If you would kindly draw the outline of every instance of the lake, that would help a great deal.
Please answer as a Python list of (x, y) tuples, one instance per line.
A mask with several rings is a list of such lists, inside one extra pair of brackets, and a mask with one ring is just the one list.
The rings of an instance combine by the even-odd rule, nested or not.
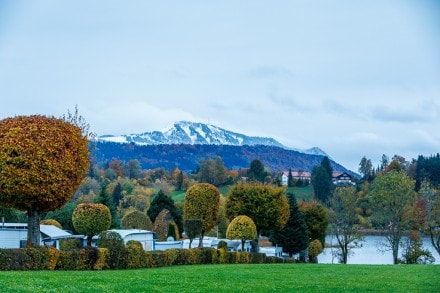
[[(384, 236), (365, 236), (365, 241), (361, 242), (363, 247), (358, 248), (354, 248), (350, 251), (353, 253), (348, 256), (348, 264), (393, 264), (393, 259), (391, 251), (386, 251), (383, 253), (378, 250), (377, 242), (378, 243), (384, 240)], [(337, 250), (334, 248), (325, 248), (322, 254), (318, 255), (318, 263), (338, 263), (337, 257), (333, 257), (332, 252)], [(431, 243), (430, 238), (424, 236), (423, 241), (423, 248), (429, 250), (432, 254), (436, 261), (435, 260), (434, 264), (440, 264), (440, 256), (437, 252), (433, 247)], [(327, 236), (326, 241), (328, 243), (336, 243), (336, 238), (331, 236)], [(401, 247), (399, 250), (399, 254), (403, 253)]]

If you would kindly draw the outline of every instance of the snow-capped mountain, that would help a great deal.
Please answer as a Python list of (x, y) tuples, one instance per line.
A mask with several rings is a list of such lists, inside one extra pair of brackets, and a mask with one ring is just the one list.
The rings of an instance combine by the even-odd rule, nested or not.
[[(235, 146), (250, 145), (263, 145), (280, 147), (285, 149), (289, 149), (274, 139), (273, 138), (249, 136), (229, 131), (213, 125), (186, 121), (175, 122), (172, 127), (164, 131), (158, 131), (146, 132), (141, 134), (119, 135), (121, 136), (106, 135), (97, 137), (99, 141), (125, 143), (134, 143), (138, 145), (180, 144), (199, 144), (222, 145), (231, 145)], [(315, 147), (307, 150), (303, 150), (293, 149), (302, 153), (318, 155), (327, 155), (320, 149)]]

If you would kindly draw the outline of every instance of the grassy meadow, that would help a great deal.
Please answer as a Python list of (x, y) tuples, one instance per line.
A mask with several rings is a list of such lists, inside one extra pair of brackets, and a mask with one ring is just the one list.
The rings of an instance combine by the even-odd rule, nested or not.
[(0, 292), (275, 292), (291, 292), (295, 290), (302, 292), (360, 292), (371, 291), (394, 292), (439, 292), (440, 284), (440, 266), (434, 265), (336, 265), (314, 264), (267, 264), (263, 265), (210, 265), (178, 266), (150, 269), (103, 271), (0, 271)]

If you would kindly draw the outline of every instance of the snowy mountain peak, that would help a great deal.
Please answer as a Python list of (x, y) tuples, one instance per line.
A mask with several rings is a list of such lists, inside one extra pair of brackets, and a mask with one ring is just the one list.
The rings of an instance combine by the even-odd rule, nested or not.
[[(200, 144), (223, 145), (232, 145), (236, 146), (249, 145), (262, 145), (275, 146), (288, 149), (273, 138), (249, 136), (237, 133), (209, 124), (185, 121), (180, 121), (175, 123), (170, 127), (163, 131), (157, 131), (147, 132), (140, 134), (135, 134), (116, 136), (111, 135), (99, 136), (97, 140), (102, 141), (122, 143), (134, 143), (140, 145), (177, 144)], [(323, 151), (316, 147), (308, 150), (296, 150), (300, 152), (318, 155), (327, 155)]]

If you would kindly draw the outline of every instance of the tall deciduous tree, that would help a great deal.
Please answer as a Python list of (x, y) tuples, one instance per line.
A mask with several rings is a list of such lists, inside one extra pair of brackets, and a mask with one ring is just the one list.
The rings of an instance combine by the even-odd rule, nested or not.
[(360, 164), (359, 162), (359, 167), (358, 171), (363, 175), (363, 180), (370, 181), (371, 178), (372, 180), (373, 172), (373, 168), (372, 163), (370, 159), (368, 159), (364, 156), (365, 157), (362, 157)]
[(309, 232), (309, 237), (311, 241), (318, 239), (321, 243), (323, 248), (325, 244), (325, 239), (329, 222), (329, 217), (327, 209), (320, 203), (316, 201), (312, 201), (310, 202), (299, 202), (299, 207), (300, 211), (304, 214), (305, 221)]
[(331, 231), (335, 236), (337, 240), (339, 249), (339, 257), (342, 264), (347, 264), (348, 257), (350, 250), (354, 247), (360, 247), (360, 242), (364, 238), (358, 233), (359, 227), (359, 217), (357, 211), (357, 201), (358, 199), (355, 187), (351, 186), (345, 187), (337, 187), (330, 202), (331, 211), (330, 212)]
[(430, 183), (426, 179), (421, 184), (419, 192), (419, 196), (425, 200), (426, 206), (426, 227), (428, 232), (430, 236), (431, 242), (436, 251), (440, 256), (440, 192), (432, 187)]
[(7, 118), (0, 121), (0, 201), (4, 206), (26, 211), (28, 215), (28, 245), (40, 246), (40, 232), (39, 225), (41, 213), (55, 210), (61, 207), (72, 198), (75, 191), (80, 185), (89, 167), (88, 137), (84, 135), (81, 128), (61, 119), (37, 115), (31, 116), (17, 116), (13, 118)]
[(226, 183), (228, 180), (226, 169), (222, 160), (219, 156), (214, 159), (206, 159), (201, 161), (199, 171), (197, 175), (198, 179), (200, 183), (207, 183), (211, 184), (215, 186), (220, 186)]
[(183, 210), (185, 219), (198, 219), (202, 221), (202, 226), (200, 239), (199, 243), (199, 247), (202, 247), (203, 243), (203, 239), (206, 232), (207, 232), (215, 226), (217, 222), (218, 212), (219, 208), (220, 194), (219, 190), (211, 184), (205, 183), (197, 183), (199, 184), (192, 185), (187, 191), (185, 195), (184, 204)]
[(249, 216), (241, 215), (234, 218), (230, 223), (227, 229), (226, 236), (227, 238), (232, 240), (235, 239), (240, 239), (242, 246), (242, 251), (244, 251), (244, 245), (246, 240), (254, 240), (257, 236), (257, 232), (255, 224)]
[(289, 205), (285, 193), (285, 188), (268, 185), (255, 182), (249, 183), (240, 183), (231, 187), (228, 193), (227, 200), (227, 215), (230, 220), (240, 215), (245, 215), (251, 218), (254, 222), (257, 228), (258, 236), (263, 229), (268, 231), (283, 228), (290, 216)]
[(295, 196), (291, 193), (288, 193), (287, 196), (289, 202), (290, 212), (290, 216), (287, 222), (284, 227), (280, 230), (276, 230), (272, 231), (270, 239), (272, 243), (279, 245), (283, 248), (283, 252), (288, 253), (290, 257), (299, 252), (306, 249), (308, 245), (309, 241), (309, 234), (303, 213), (299, 209)]
[(91, 246), (92, 237), (110, 228), (111, 220), (111, 216), (110, 211), (107, 206), (102, 204), (86, 203), (84, 204), (79, 204), (74, 211), (72, 217), (72, 221), (75, 229), (78, 233), (83, 234), (87, 236), (87, 245)]
[(386, 173), (378, 175), (373, 182), (372, 186), (372, 190), (370, 194), (372, 203), (374, 207), (372, 216), (378, 227), (386, 232), (386, 240), (384, 244), (386, 248), (392, 251), (394, 264), (398, 264), (399, 248), (403, 234), (406, 230), (410, 228), (411, 221), (410, 212), (414, 205), (416, 198), (414, 190), (415, 182), (403, 171), (398, 171), (392, 170)]

